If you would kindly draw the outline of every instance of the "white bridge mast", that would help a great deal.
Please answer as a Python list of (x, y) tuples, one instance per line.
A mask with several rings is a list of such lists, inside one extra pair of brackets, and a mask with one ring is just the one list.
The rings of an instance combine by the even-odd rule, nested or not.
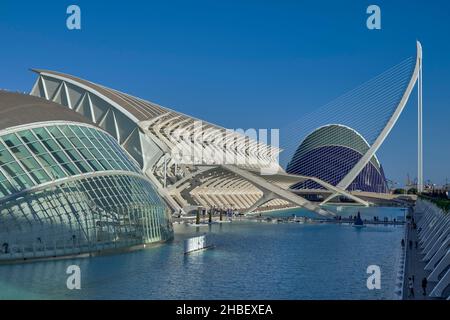
[(418, 169), (417, 188), (418, 192), (423, 192), (423, 186), (424, 188), (423, 179), (423, 128), (422, 119), (423, 121), (422, 112), (422, 57), (420, 57), (420, 66), (418, 79), (417, 83), (418, 93)]

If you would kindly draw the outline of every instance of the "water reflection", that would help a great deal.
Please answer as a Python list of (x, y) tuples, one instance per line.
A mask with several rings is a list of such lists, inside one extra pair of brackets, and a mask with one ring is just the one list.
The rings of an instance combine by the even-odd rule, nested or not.
[[(372, 299), (393, 299), (400, 256), (400, 241), (403, 234), (403, 226), (368, 226), (360, 230), (344, 225), (275, 224), (247, 222), (232, 222), (203, 227), (175, 226), (175, 238), (172, 242), (149, 249), (130, 253), (86, 259), (75, 259), (0, 266), (0, 298), (83, 299), (288, 299), (347, 299), (351, 298)], [(211, 237), (216, 248), (188, 255), (183, 253), (183, 240), (188, 237), (206, 233)], [(381, 267), (383, 276), (382, 290), (369, 291), (366, 287), (366, 267), (374, 263)], [(66, 287), (66, 267), (75, 263), (81, 267), (81, 290), (70, 291)], [(396, 216), (401, 210), (394, 208), (369, 208), (372, 210), (362, 210), (362, 215), (369, 214)], [(344, 210), (344, 214), (352, 214), (359, 209)]]

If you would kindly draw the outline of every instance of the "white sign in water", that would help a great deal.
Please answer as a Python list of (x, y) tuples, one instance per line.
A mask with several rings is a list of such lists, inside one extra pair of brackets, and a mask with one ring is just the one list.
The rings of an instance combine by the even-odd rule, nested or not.
[(206, 235), (202, 235), (202, 236), (195, 237), (187, 239), (184, 242), (184, 252), (185, 254), (191, 252), (201, 250), (210, 247), (210, 245), (207, 240)]

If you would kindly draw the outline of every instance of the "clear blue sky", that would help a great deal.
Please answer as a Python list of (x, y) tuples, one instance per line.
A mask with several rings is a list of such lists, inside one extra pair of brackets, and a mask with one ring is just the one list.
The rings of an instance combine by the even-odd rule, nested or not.
[[(319, 107), (415, 53), (415, 40), (419, 38), (424, 48), (424, 147), (425, 177), (441, 185), (450, 174), (450, 151), (449, 144), (450, 122), (450, 4), (447, 0), (437, 1), (334, 1), (217, 1), (81, 1), (44, 1), (29, 3), (21, 1), (1, 0), (0, 5), (0, 28), (2, 43), (0, 54), (0, 88), (29, 91), (35, 78), (28, 68), (46, 68), (73, 74), (230, 128), (281, 128), (307, 112)], [(378, 154), (389, 178), (404, 183), (407, 172), (415, 178), (416, 166), (416, 104), (410, 103)], [(66, 7), (71, 4), (80, 5), (82, 12), (82, 31), (69, 31), (66, 27)], [(369, 31), (366, 27), (366, 7), (371, 4), (380, 5), (382, 13), (382, 31)]]

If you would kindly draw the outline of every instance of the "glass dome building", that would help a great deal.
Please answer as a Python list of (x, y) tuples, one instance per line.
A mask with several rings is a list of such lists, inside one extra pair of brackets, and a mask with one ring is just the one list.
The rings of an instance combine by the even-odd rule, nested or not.
[(151, 182), (143, 174), (138, 164), (118, 143), (108, 132), (86, 121), (84, 117), (69, 109), (61, 108), (58, 104), (33, 96), (0, 91), (0, 262), (65, 256), (86, 255), (118, 250), (124, 250), (170, 239), (173, 234), (170, 216), (166, 205), (157, 193)]
[[(286, 170), (288, 173), (301, 175), (318, 178), (331, 184), (337, 186), (339, 183), (368, 151), (370, 146), (366, 140), (357, 132), (351, 128), (343, 125), (331, 124), (319, 128), (315, 130), (304, 139), (297, 149), (292, 159), (289, 163)], [(352, 182), (347, 189), (349, 191), (364, 191), (369, 192), (384, 193), (388, 192), (388, 187), (382, 166), (376, 156), (374, 155), (358, 175)], [(323, 187), (310, 180), (297, 184), (294, 188), (301, 189), (323, 189)]]

